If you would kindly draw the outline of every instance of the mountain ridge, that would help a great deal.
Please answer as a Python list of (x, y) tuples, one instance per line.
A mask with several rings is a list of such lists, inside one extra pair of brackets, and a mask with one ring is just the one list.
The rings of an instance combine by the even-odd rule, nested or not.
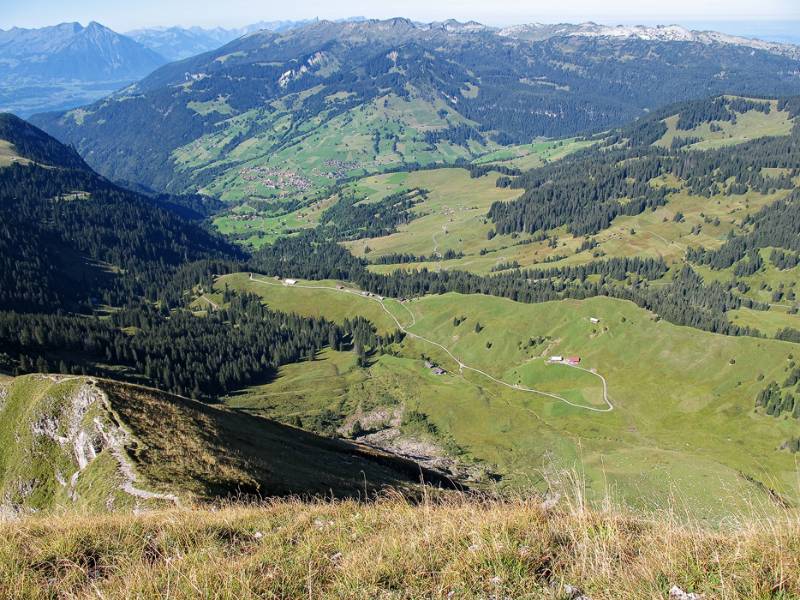
[[(717, 94), (788, 95), (800, 92), (799, 62), (789, 57), (738, 45), (589, 36), (564, 36), (535, 41), (504, 35), (478, 24), (449, 21), (420, 25), (404, 18), (339, 23), (320, 21), (282, 33), (259, 30), (211, 52), (167, 65), (110, 98), (73, 112), (37, 115), (32, 121), (60, 139), (73, 143), (94, 168), (114, 179), (137, 181), (157, 189), (191, 189), (239, 197), (251, 188), (252, 169), (274, 170), (285, 164), (294, 181), (311, 181), (316, 185), (333, 184), (338, 177), (320, 177), (330, 164), (361, 165), (344, 170), (347, 176), (415, 162), (426, 164), (472, 158), (496, 144), (526, 143), (539, 136), (560, 137), (604, 129), (647, 114), (654, 106)], [(277, 194), (256, 184), (256, 194), (272, 198)], [(331, 148), (312, 155), (303, 143)], [(147, 155), (149, 161), (140, 164), (136, 157)], [(337, 137), (358, 136), (348, 143)]]
[(71, 107), (96, 100), (146, 75), (166, 62), (164, 58), (139, 43), (92, 20), (86, 27), (76, 22), (35, 29), (14, 28), (0, 32), (0, 111), (12, 111), (24, 117), (35, 112)]
[(677, 24), (652, 26), (638, 25), (603, 25), (592, 22), (576, 24), (565, 23), (555, 24), (534, 23), (510, 26), (499, 30), (499, 35), (510, 37), (541, 41), (553, 37), (590, 37), (628, 39), (653, 40), (668, 42), (694, 42), (708, 45), (715, 44), (736, 45), (766, 51), (795, 59), (800, 59), (800, 47), (794, 44), (768, 41), (752, 37), (738, 36), (710, 30), (692, 30)]
[[(303, 27), (319, 21), (319, 19), (261, 21), (240, 27), (229, 28), (219, 27), (207, 28), (196, 26), (187, 27), (175, 26), (150, 27), (126, 31), (126, 35), (163, 56), (170, 61), (180, 60), (216, 49), (238, 38), (260, 30), (265, 30), (279, 33)], [(352, 17), (339, 20), (339, 22), (363, 20), (363, 17)]]

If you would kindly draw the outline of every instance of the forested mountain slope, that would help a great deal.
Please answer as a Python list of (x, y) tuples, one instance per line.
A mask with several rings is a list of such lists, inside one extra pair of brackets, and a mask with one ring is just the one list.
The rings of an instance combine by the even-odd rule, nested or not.
[(800, 168), (800, 155), (796, 150), (799, 129), (797, 125), (783, 135), (757, 137), (748, 141), (728, 139), (729, 145), (703, 152), (692, 152), (695, 145), (702, 149), (703, 140), (694, 135), (704, 124), (712, 124), (711, 130), (722, 130), (720, 123), (735, 121), (750, 110), (764, 113), (783, 112), (787, 121), (795, 121), (800, 114), (800, 101), (797, 97), (784, 99), (775, 104), (766, 100), (721, 97), (710, 101), (696, 102), (672, 109), (621, 129), (605, 139), (604, 146), (574, 154), (557, 163), (536, 169), (514, 179), (506, 178), (498, 183), (524, 189), (525, 193), (512, 203), (496, 203), (488, 213), (499, 232), (525, 231), (529, 233), (566, 226), (573, 235), (591, 235), (608, 227), (615, 217), (622, 214), (633, 215), (666, 203), (670, 192), (675, 191), (676, 185), (654, 185), (655, 178), (668, 176), (695, 195), (706, 197), (739, 194), (752, 190), (765, 192), (771, 189), (792, 190), (795, 185), (793, 178)]
[(666, 103), (718, 93), (788, 94), (800, 91), (796, 59), (741, 45), (634, 38), (559, 36), (533, 42), (474, 24), (443, 23), (418, 26), (404, 19), (340, 24), (321, 21), (286, 33), (259, 32), (235, 41), (219, 50), (164, 67), (118, 95), (73, 112), (37, 116), (35, 122), (60, 139), (74, 144), (91, 165), (110, 178), (140, 182), (158, 189), (204, 189), (232, 197), (301, 195), (315, 185), (407, 163), (450, 162), (486, 151), (496, 144), (531, 141), (535, 136), (560, 136), (618, 125)]
[(0, 262), (0, 308), (29, 311), (67, 309), (86, 310), (100, 303), (120, 304), (130, 297), (147, 293), (164, 295), (164, 281), (182, 263), (193, 260), (236, 257), (238, 253), (225, 242), (199, 226), (160, 206), (150, 199), (118, 187), (93, 172), (74, 151), (22, 120), (10, 115), (0, 115), (0, 141), (8, 158), (0, 167)]

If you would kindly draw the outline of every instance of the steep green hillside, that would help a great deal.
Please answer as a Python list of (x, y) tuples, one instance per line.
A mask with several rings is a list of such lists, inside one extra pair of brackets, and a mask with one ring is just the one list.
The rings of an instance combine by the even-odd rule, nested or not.
[(436, 474), (423, 471), (414, 464), (368, 448), (319, 437), (257, 417), (253, 417), (169, 395), (153, 389), (79, 377), (32, 375), (0, 382), (0, 514), (5, 515), (47, 510), (83, 509), (93, 511), (156, 507), (237, 495), (276, 496), (292, 494), (347, 496), (370, 495), (386, 485), (413, 494), (421, 476), (434, 484), (440, 481)]
[[(797, 504), (794, 456), (780, 446), (800, 434), (800, 422), (793, 418), (775, 419), (756, 409), (755, 398), (768, 381), (785, 379), (797, 361), (796, 344), (755, 338), (718, 335), (669, 324), (627, 302), (603, 298), (529, 305), (478, 295), (428, 296), (405, 303), (348, 293), (327, 282), (302, 282), (289, 287), (239, 274), (223, 277), (217, 284), (260, 294), (270, 307), (343, 320), (355, 314), (371, 315), (384, 304), (384, 319), (406, 328), (408, 335), (387, 354), (375, 355), (365, 369), (346, 356), (328, 352), (317, 361), (283, 367), (274, 382), (228, 397), (229, 404), (312, 428), (324, 427), (318, 416), (346, 429), (358, 419), (365, 431), (357, 434), (401, 450), (421, 440), (430, 460), (447, 453), (466, 468), (476, 465), (502, 475), (502, 486), (519, 489), (544, 488), (541, 473), (575, 468), (586, 477), (588, 494), (596, 500), (608, 492), (631, 505), (664, 508), (678, 495), (693, 514), (722, 514), (746, 509), (750, 503), (767, 511), (775, 498), (770, 489), (790, 504)], [(434, 429), (419, 429), (392, 415), (420, 412)], [(546, 361), (552, 355), (579, 356), (585, 371)], [(448, 371), (437, 376), (425, 364), (426, 359)], [(603, 382), (597, 375), (605, 378), (611, 411), (604, 402)]]
[[(203, 183), (200, 191), (226, 200), (261, 199), (279, 199), (307, 197), (341, 179), (409, 164), (453, 163), (485, 152), (497, 146), (476, 133), (474, 139), (453, 142), (445, 136), (438, 140), (436, 133), (460, 127), (473, 132), (476, 124), (467, 120), (441, 100), (432, 100), (417, 90), (411, 88), (404, 98), (391, 92), (338, 114), (337, 103), (348, 103), (352, 95), (342, 92), (324, 97), (330, 118), (313, 118), (307, 122), (297, 122), (296, 114), (310, 99), (308, 93), (298, 93), (274, 102), (270, 112), (252, 111), (223, 122), (213, 131), (172, 152), (179, 177), (200, 180), (208, 173), (217, 175)], [(225, 102), (211, 105), (214, 111), (225, 110)], [(251, 138), (246, 134), (253, 130), (260, 132)]]

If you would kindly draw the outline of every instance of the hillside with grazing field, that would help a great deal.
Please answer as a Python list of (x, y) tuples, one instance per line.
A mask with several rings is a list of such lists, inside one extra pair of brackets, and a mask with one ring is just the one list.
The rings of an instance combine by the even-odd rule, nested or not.
[[(74, 145), (94, 168), (110, 179), (157, 192), (206, 194), (228, 203), (213, 222), (230, 239), (257, 247), (317, 224), (313, 212), (341, 186), (357, 178), (390, 171), (471, 164), (524, 170), (542, 167), (599, 144), (602, 138), (586, 137), (636, 119), (649, 120), (655, 107), (721, 93), (789, 95), (800, 92), (794, 73), (796, 58), (780, 51), (737, 43), (708, 45), (705, 41), (680, 42), (606, 37), (552, 37), (534, 40), (475, 24), (416, 23), (401, 18), (341, 23), (315, 22), (286, 32), (257, 31), (210, 52), (162, 67), (145, 79), (87, 107), (35, 116), (35, 122), (57, 138)], [(790, 131), (793, 117), (772, 101), (775, 108), (764, 121), (762, 111), (743, 106), (738, 121), (683, 126), (675, 121), (659, 135), (669, 148), (677, 137), (702, 149)]]
[(510, 146), (485, 154), (474, 160), (472, 164), (481, 165), (493, 164), (525, 170), (535, 168), (543, 165), (550, 161), (558, 160), (576, 151), (591, 147), (597, 142), (581, 138), (565, 138), (567, 139), (543, 140), (529, 144)]
[[(735, 111), (735, 118), (727, 119), (728, 115), (723, 114), (721, 119), (712, 119), (699, 123), (682, 123), (679, 115), (673, 115), (663, 119), (663, 123), (667, 126), (667, 130), (660, 139), (653, 143), (657, 146), (669, 147), (674, 143), (688, 142), (683, 147), (694, 150), (705, 150), (743, 143), (757, 138), (783, 136), (789, 135), (795, 123), (793, 116), (787, 111), (781, 110), (776, 100), (768, 100), (755, 107), (746, 106), (740, 111)], [(763, 106), (769, 106), (768, 112), (764, 112)]]
[(448, 250), (465, 254), (463, 260), (447, 260), (446, 267), (465, 268), (469, 260), (474, 261), (484, 246), (496, 248), (500, 244), (490, 244), (486, 239), (491, 227), (484, 216), (493, 202), (510, 200), (518, 196), (518, 191), (496, 187), (498, 173), (492, 172), (474, 180), (466, 169), (440, 169), (435, 170), (375, 176), (359, 180), (348, 189), (369, 204), (401, 190), (412, 189), (429, 190), (427, 198), (415, 205), (410, 223), (399, 228), (397, 232), (386, 236), (346, 242), (345, 246), (354, 254), (372, 261), (395, 254), (406, 254), (432, 256), (439, 254), (443, 257)]
[(144, 387), (83, 377), (33, 375), (0, 380), (0, 516), (12, 516), (44, 511), (103, 511), (143, 509), (237, 496), (324, 495), (342, 497), (367, 497), (386, 487), (415, 494), (421, 477), (435, 483), (440, 481), (432, 472), (429, 477), (415, 464), (365, 447), (320, 437), (267, 420), (211, 406)]
[[(717, 335), (669, 324), (627, 302), (603, 298), (527, 305), (485, 296), (444, 294), (407, 301), (384, 300), (383, 306), (408, 333), (389, 353), (374, 356), (365, 369), (340, 353), (323, 353), (316, 361), (282, 367), (274, 382), (231, 395), (228, 404), (308, 427), (341, 428), (347, 435), (356, 419), (364, 429), (357, 434), (399, 449), (412, 447), (398, 440), (427, 441), (432, 460), (447, 454), (485, 475), (497, 473), (504, 489), (543, 489), (543, 472), (575, 467), (585, 476), (588, 496), (596, 499), (607, 492), (637, 507), (663, 507), (679, 490), (694, 514), (716, 515), (757, 505), (767, 510), (776, 500), (797, 503), (794, 456), (780, 446), (800, 433), (797, 420), (768, 418), (755, 409), (755, 397), (768, 381), (785, 379), (797, 359), (796, 345), (772, 340)], [(293, 286), (260, 284), (240, 275), (225, 276), (216, 284), (258, 293), (271, 308), (320, 315), (337, 320), (382, 309), (380, 300), (337, 289), (333, 283), (300, 282)], [(412, 411), (423, 414), (431, 427), (422, 431), (404, 422), (402, 415)], [(554, 356), (578, 356), (585, 371), (547, 361)], [(604, 404), (603, 381), (604, 377), (613, 411)], [(437, 376), (429, 364), (439, 365), (446, 373)], [(307, 376), (312, 386), (299, 385)], [(328, 290), (304, 288), (319, 285)]]
[[(344, 241), (346, 248), (373, 263), (372, 271), (385, 273), (400, 268), (455, 269), (486, 273), (546, 263), (550, 266), (585, 264), (600, 257), (659, 256), (671, 263), (681, 263), (687, 248), (719, 248), (730, 236), (747, 230), (747, 219), (762, 208), (788, 196), (793, 186), (763, 186), (759, 189), (737, 188), (724, 193), (694, 189), (691, 182), (670, 172), (648, 174), (646, 185), (653, 190), (667, 190), (663, 200), (645, 210), (625, 211), (583, 236), (567, 225), (531, 230), (500, 231), (485, 213), (496, 203), (501, 205), (522, 196), (514, 177), (491, 171), (473, 180), (465, 169), (434, 170), (367, 177), (348, 185), (345, 190), (358, 196), (375, 200), (404, 190), (421, 189), (429, 191), (426, 199), (413, 207), (412, 218), (389, 235)], [(579, 173), (618, 145), (621, 136), (637, 139), (653, 129), (658, 135), (651, 148), (663, 148), (662, 152), (674, 152), (673, 139), (687, 141), (679, 149), (690, 152), (729, 147), (770, 136), (788, 140), (796, 118), (775, 100), (757, 100), (724, 97), (729, 104), (719, 104), (717, 100), (689, 104), (662, 111), (670, 116), (655, 115), (618, 133), (601, 134), (593, 140), (564, 139), (505, 149), (477, 158), (474, 164), (486, 167), (536, 169), (563, 159)], [(764, 177), (791, 176), (793, 169), (763, 168)], [(617, 200), (623, 207), (634, 202), (622, 189)], [(592, 146), (597, 151), (580, 153), (577, 158), (569, 156)], [(411, 265), (398, 259), (411, 255), (416, 257)], [(538, 185), (547, 185), (544, 176)], [(441, 260), (449, 250), (448, 260)], [(587, 179), (585, 187), (594, 185)]]
[[(478, 179), (471, 179), (465, 169), (444, 169), (403, 174), (381, 175), (360, 180), (350, 188), (356, 193), (374, 199), (406, 189), (425, 189), (430, 191), (428, 198), (414, 207), (414, 219), (390, 235), (345, 242), (345, 246), (355, 255), (374, 263), (370, 269), (383, 274), (401, 268), (418, 268), (464, 270), (479, 273), (489, 273), (514, 267), (555, 266), (585, 264), (600, 257), (618, 257), (637, 256), (662, 257), (672, 263), (681, 262), (687, 247), (720, 247), (730, 234), (743, 231), (745, 219), (760, 209), (788, 195), (788, 190), (765, 194), (754, 191), (717, 197), (712, 200), (685, 191), (669, 194), (667, 205), (633, 216), (620, 216), (607, 228), (591, 236), (592, 246), (583, 249), (585, 238), (571, 235), (563, 227), (551, 230), (546, 237), (520, 233), (489, 235), (494, 226), (485, 217), (485, 211), (495, 201), (506, 201), (519, 196), (517, 191), (492, 185), (501, 176), (494, 171)], [(430, 257), (438, 253), (438, 260), (415, 260), (412, 264), (392, 262), (392, 258), (399, 255)], [(447, 250), (459, 256), (444, 260)], [(666, 185), (670, 180), (663, 178), (653, 185)]]
[[(484, 153), (497, 145), (481, 141), (459, 145), (445, 139), (431, 144), (424, 134), (459, 126), (471, 128), (477, 125), (466, 120), (443, 102), (431, 102), (416, 92), (405, 99), (392, 94), (376, 98), (370, 103), (347, 111), (328, 120), (318, 119), (302, 124), (295, 140), (283, 141), (280, 136), (292, 121), (292, 111), (300, 110), (305, 94), (290, 96), (276, 103), (267, 121), (257, 121), (257, 127), (265, 133), (232, 149), (228, 146), (231, 139), (242, 132), (240, 118), (234, 118), (224, 126), (184, 147), (176, 149), (173, 154), (179, 173), (201, 174), (205, 171), (230, 171), (205, 185), (200, 191), (230, 201), (246, 198), (279, 199), (298, 197), (334, 184), (337, 180), (411, 163), (423, 165), (450, 163)], [(333, 106), (344, 97), (328, 96), (325, 101)]]

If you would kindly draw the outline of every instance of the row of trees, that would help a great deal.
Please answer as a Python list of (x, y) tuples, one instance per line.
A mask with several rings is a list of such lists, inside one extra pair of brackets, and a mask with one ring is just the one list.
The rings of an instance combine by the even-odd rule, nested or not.
[(597, 296), (608, 296), (632, 301), (674, 323), (731, 335), (759, 335), (757, 331), (731, 323), (724, 313), (742, 307), (765, 308), (735, 293), (732, 286), (716, 282), (706, 284), (701, 277), (687, 265), (666, 285), (656, 287), (647, 285), (648, 280), (662, 277), (668, 266), (660, 259), (634, 257), (595, 261), (587, 264), (549, 269), (529, 269), (484, 276), (462, 271), (399, 270), (387, 275), (376, 274), (367, 270), (364, 263), (336, 244), (321, 237), (319, 232), (309, 232), (302, 236), (281, 240), (255, 254), (249, 263), (252, 270), (269, 275), (315, 279), (346, 279), (371, 292), (387, 297), (404, 298), (451, 292), (491, 295), (528, 303), (533, 303), (571, 298), (582, 299)]
[(402, 339), (399, 333), (384, 337), (377, 334), (374, 326), (361, 317), (345, 321), (341, 327), (329, 321), (272, 311), (263, 305), (257, 296), (234, 294), (224, 308), (201, 319), (184, 310), (176, 310), (167, 318), (150, 304), (142, 303), (117, 311), (110, 322), (91, 317), (57, 314), (25, 314), (0, 312), (0, 344), (6, 368), (18, 373), (49, 370), (63, 372), (121, 376), (144, 382), (175, 393), (200, 398), (213, 398), (254, 382), (267, 380), (280, 365), (303, 360), (312, 360), (320, 349), (354, 350), (364, 361), (370, 352)]

